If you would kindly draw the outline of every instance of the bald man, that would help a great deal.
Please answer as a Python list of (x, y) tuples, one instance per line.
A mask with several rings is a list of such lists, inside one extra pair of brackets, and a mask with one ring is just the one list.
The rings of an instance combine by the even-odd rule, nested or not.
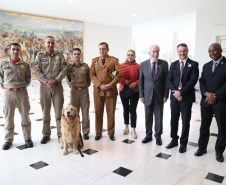
[(139, 90), (139, 94), (140, 100), (145, 106), (145, 119), (146, 133), (146, 137), (142, 141), (142, 143), (147, 143), (151, 141), (152, 139), (153, 112), (155, 116), (155, 136), (157, 145), (162, 145), (162, 141), (161, 136), (163, 128), (163, 105), (168, 100), (169, 90), (166, 85), (168, 72), (168, 62), (158, 59), (160, 49), (158, 45), (151, 45), (149, 51), (150, 59), (145, 61), (140, 64), (140, 69)]
[(209, 139), (210, 133), (210, 127), (214, 113), (218, 128), (218, 133), (217, 140), (215, 146), (216, 155), (216, 159), (219, 163), (224, 161), (223, 153), (225, 149), (226, 143), (226, 59), (222, 55), (222, 50), (221, 45), (217, 43), (214, 43), (209, 46), (209, 55), (212, 60), (204, 65), (200, 80), (199, 79), (200, 84), (200, 88), (202, 97), (201, 102), (201, 117), (202, 121), (201, 122), (199, 142), (198, 141), (199, 149), (195, 152), (194, 156), (201, 156), (207, 152), (207, 147)]

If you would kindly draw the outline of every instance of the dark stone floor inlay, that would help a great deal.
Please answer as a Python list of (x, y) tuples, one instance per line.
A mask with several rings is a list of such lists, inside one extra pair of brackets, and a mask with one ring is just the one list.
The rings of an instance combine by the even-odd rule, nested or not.
[(91, 149), (86, 149), (88, 150), (85, 150), (82, 152), (88, 155), (91, 155), (98, 152), (98, 151)]
[(135, 143), (135, 141), (127, 139), (123, 140), (122, 142), (129, 144), (132, 144), (134, 141)]
[(31, 115), (36, 114), (34, 113), (31, 112), (31, 113), (28, 114)]
[(37, 119), (34, 121), (42, 121), (44, 119), (40, 118), (42, 119)]
[(201, 122), (201, 120), (196, 120), (197, 122)]
[(219, 134), (212, 133), (209, 135), (217, 137), (218, 135)]
[(155, 156), (163, 159), (169, 159), (167, 158), (171, 157), (171, 155), (163, 153), (159, 153), (159, 154)]
[(119, 167), (119, 168), (113, 171), (115, 173), (124, 177), (125, 177), (134, 171), (127, 169), (123, 167)]
[(30, 165), (30, 166), (37, 170), (47, 166), (50, 165), (42, 161), (40, 161), (38, 162)]
[(208, 173), (206, 177), (206, 179), (219, 183), (222, 183), (224, 179), (224, 177), (222, 176), (216, 175), (218, 174)]
[(56, 126), (52, 126), (49, 128), (53, 129), (58, 128)]
[(103, 129), (102, 132), (104, 132), (109, 131), (107, 129)]
[(0, 124), (0, 126), (2, 126), (3, 128), (4, 124)]
[(20, 135), (18, 133), (14, 132), (14, 135)]
[(1, 119), (5, 117), (0, 116), (0, 120)]
[(188, 145), (196, 147), (198, 147), (198, 143), (190, 142), (188, 142)]

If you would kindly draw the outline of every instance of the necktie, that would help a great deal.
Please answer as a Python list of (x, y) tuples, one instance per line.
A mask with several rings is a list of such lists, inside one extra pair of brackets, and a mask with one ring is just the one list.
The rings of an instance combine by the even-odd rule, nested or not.
[(216, 64), (218, 63), (214, 62), (212, 69), (212, 72), (214, 72), (216, 68)]
[(152, 76), (155, 81), (155, 72), (156, 68), (155, 70), (155, 64), (156, 62), (151, 63), (153, 64), (152, 67)]
[(105, 64), (105, 60), (107, 59), (103, 58), (102, 61), (103, 66)]
[(182, 60), (181, 63), (180, 75), (179, 86), (178, 84), (179, 88), (182, 88), (182, 81), (181, 81), (184, 67), (184, 64)]

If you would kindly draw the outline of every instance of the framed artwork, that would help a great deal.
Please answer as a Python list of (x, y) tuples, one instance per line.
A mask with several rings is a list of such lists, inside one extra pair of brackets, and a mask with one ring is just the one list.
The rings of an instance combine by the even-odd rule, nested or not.
[(73, 48), (79, 47), (83, 52), (84, 24), (85, 23), (77, 21), (46, 17), (6, 11), (0, 10), (0, 61), (5, 60), (9, 58), (8, 54), (9, 44), (15, 42), (21, 44), (22, 57), (23, 61), (27, 62), (31, 65), (32, 73), (33, 71), (34, 60), (38, 52), (45, 50), (44, 45), (44, 41), (47, 36), (53, 36), (55, 39), (55, 50), (63, 54), (67, 62), (71, 62), (71, 55)]

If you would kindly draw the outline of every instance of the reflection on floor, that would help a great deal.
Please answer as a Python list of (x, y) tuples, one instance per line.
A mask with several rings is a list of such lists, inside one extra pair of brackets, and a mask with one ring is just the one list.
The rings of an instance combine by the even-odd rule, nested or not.
[[(51, 124), (51, 140), (45, 145), (39, 144), (42, 137), (42, 116), (41, 107), (39, 101), (39, 85), (38, 81), (32, 81), (32, 84), (28, 88), (31, 106), (30, 115), (32, 123), (32, 139), (34, 143), (34, 147), (26, 150), (20, 123), (21, 121), (18, 111), (16, 111), (15, 120), (15, 132), (14, 141), (12, 147), (7, 151), (0, 150), (0, 184), (3, 185), (26, 184), (55, 185), (95, 184), (99, 185), (116, 184), (114, 185), (126, 184), (139, 185), (137, 184), (158, 185), (212, 185), (220, 183), (226, 185), (226, 162), (220, 163), (215, 160), (215, 152), (214, 148), (218, 131), (214, 118), (211, 128), (211, 134), (209, 143), (206, 154), (201, 157), (195, 157), (194, 153), (197, 149), (197, 143), (199, 135), (200, 119), (200, 93), (196, 92), (197, 103), (194, 103), (191, 124), (189, 140), (186, 153), (182, 154), (178, 152), (179, 146), (172, 149), (166, 149), (165, 147), (170, 141), (170, 106), (169, 101), (165, 104), (164, 111), (164, 131), (162, 136), (163, 146), (157, 146), (154, 139), (150, 142), (146, 144), (140, 143), (145, 136), (144, 111), (143, 104), (139, 102), (138, 107), (137, 129), (138, 139), (133, 139), (131, 133), (127, 135), (123, 135), (124, 126), (122, 105), (119, 96), (117, 100), (117, 107), (115, 119), (116, 125), (116, 141), (111, 141), (107, 134), (107, 122), (106, 111), (104, 115), (104, 125), (103, 136), (99, 141), (95, 141), (95, 119), (92, 90), (90, 87), (90, 96), (91, 100), (90, 113), (91, 127), (90, 140), (85, 140), (83, 149), (84, 157), (79, 154), (73, 154), (72, 149), (69, 149), (69, 154), (64, 157), (62, 151), (58, 142), (56, 126), (54, 119), (53, 107), (51, 113), (52, 117)], [(2, 109), (3, 95), (3, 90), (0, 90), (0, 134), (1, 146), (4, 141), (4, 117)], [(64, 89), (65, 105), (69, 104), (69, 92), (70, 90), (65, 81), (63, 81)]]

